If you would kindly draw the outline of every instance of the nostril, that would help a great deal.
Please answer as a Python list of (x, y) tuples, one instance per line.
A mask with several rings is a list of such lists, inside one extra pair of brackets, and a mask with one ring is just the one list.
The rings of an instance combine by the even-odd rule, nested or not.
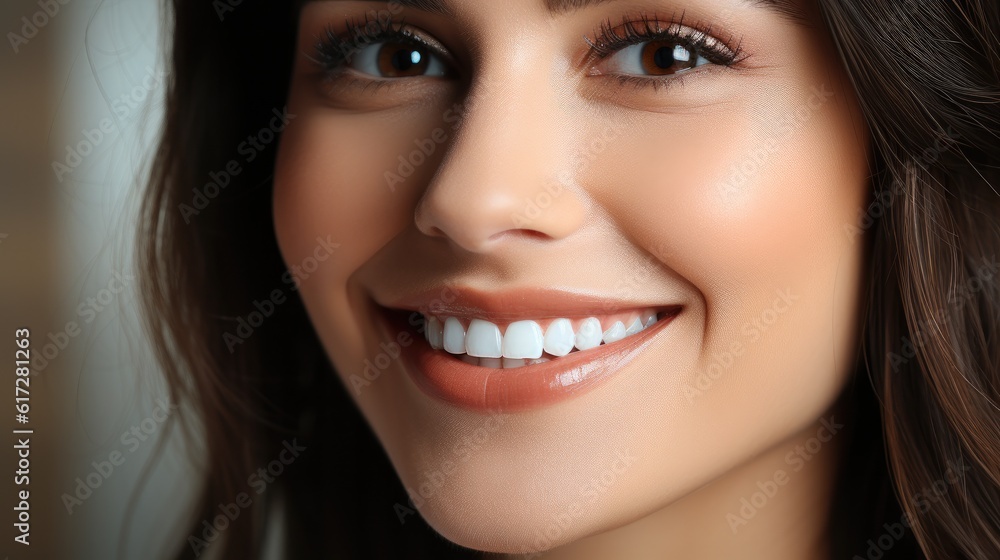
[(521, 237), (528, 239), (543, 241), (549, 241), (553, 239), (553, 237), (537, 230), (527, 229), (512, 229), (499, 232), (490, 237), (490, 241), (498, 240), (506, 236)]

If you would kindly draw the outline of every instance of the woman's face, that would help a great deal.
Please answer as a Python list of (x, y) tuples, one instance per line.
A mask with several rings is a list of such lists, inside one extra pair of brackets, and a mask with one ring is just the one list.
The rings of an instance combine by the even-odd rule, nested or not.
[[(788, 15), (789, 2), (734, 0), (554, 0), (369, 2), (331, 0), (310, 2), (303, 8), (288, 110), (294, 116), (282, 139), (275, 180), (275, 219), (280, 248), (289, 267), (298, 267), (302, 299), (337, 372), (381, 441), (420, 513), (444, 536), (467, 547), (511, 553), (550, 548), (636, 520), (732, 474), (814, 432), (853, 370), (863, 274), (864, 238), (855, 225), (867, 199), (867, 143), (854, 100), (813, 6), (801, 5), (802, 19)], [(411, 504), (386, 504), (386, 514), (407, 518)]]

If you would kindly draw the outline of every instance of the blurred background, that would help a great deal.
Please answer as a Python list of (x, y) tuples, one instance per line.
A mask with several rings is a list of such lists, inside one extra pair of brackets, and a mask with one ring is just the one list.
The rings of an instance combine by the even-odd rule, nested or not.
[[(3, 538), (0, 557), (54, 559), (165, 558), (185, 543), (183, 519), (198, 488), (197, 459), (166, 418), (175, 413), (141, 334), (131, 254), (137, 204), (161, 121), (164, 88), (163, 23), (156, 0), (5, 0), (0, 7), (0, 26), (6, 39), (0, 53), (0, 97), (5, 117), (0, 139), (3, 180), (0, 190), (0, 346), (4, 347), (0, 431), (6, 432), (0, 467)], [(27, 422), (19, 421), (15, 391), (16, 330), (30, 329), (31, 370)], [(27, 479), (18, 478), (19, 441), (30, 437)], [(28, 490), (28, 546), (15, 540), (26, 528), (16, 525), (25, 514), (18, 492)]]

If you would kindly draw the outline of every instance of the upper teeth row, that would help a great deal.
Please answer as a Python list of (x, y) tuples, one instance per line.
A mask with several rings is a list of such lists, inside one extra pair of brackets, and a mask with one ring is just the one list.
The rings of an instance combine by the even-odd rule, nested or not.
[(503, 334), (495, 323), (480, 319), (471, 319), (467, 329), (457, 317), (447, 317), (443, 322), (436, 317), (425, 318), (425, 335), (430, 345), (435, 349), (442, 349), (453, 354), (467, 354), (474, 357), (484, 358), (541, 359), (543, 352), (556, 357), (564, 356), (575, 350), (587, 350), (598, 346), (603, 343), (609, 344), (642, 331), (657, 322), (656, 313), (649, 313), (644, 323), (639, 316), (634, 317), (627, 326), (623, 321), (615, 321), (609, 329), (602, 331), (601, 321), (593, 316), (584, 320), (575, 329), (570, 319), (562, 318), (552, 321), (544, 331), (537, 321), (526, 320), (510, 323)]

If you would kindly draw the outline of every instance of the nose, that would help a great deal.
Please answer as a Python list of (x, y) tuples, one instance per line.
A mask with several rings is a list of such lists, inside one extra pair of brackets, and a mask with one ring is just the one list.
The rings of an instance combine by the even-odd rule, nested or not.
[(478, 253), (490, 252), (503, 245), (525, 240), (558, 240), (570, 236), (582, 226), (588, 208), (570, 165), (571, 159), (565, 148), (573, 144), (571, 115), (558, 108), (558, 99), (550, 76), (532, 75), (522, 66), (482, 76), (473, 83), (465, 103), (462, 121), (440, 166), (427, 187), (415, 210), (415, 225), (425, 235), (444, 238), (462, 250)]

